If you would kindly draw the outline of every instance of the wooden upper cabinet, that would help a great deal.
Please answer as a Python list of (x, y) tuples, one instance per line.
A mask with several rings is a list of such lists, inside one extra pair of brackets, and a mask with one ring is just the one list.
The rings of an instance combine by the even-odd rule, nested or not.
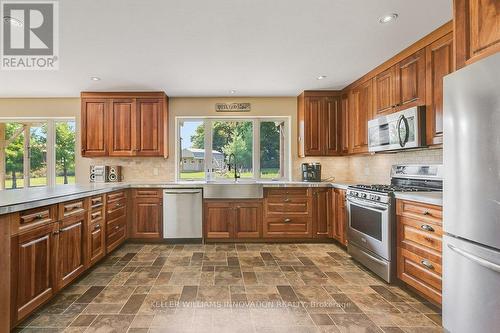
[(372, 109), (372, 80), (369, 80), (352, 89), (350, 95), (350, 99), (349, 103), (350, 107), (349, 123), (350, 145), (350, 153), (363, 153), (368, 151), (368, 116)]
[(340, 128), (341, 128), (341, 154), (347, 154), (349, 150), (349, 102), (348, 93), (346, 93), (341, 95), (341, 114), (340, 118), (341, 122)]
[(136, 152), (136, 143), (137, 129), (135, 125), (137, 122), (136, 105), (135, 100), (131, 99), (112, 99), (108, 121), (109, 128), (108, 131), (108, 150), (109, 156), (133, 156)]
[(103, 156), (107, 155), (107, 126), (108, 100), (104, 99), (83, 99), (81, 105), (82, 112), (81, 119), (82, 126), (81, 143), (82, 156), (92, 157), (93, 156)]
[(443, 77), (454, 71), (453, 60), (453, 34), (451, 32), (427, 46), (425, 50), (426, 54), (426, 106), (426, 139), (428, 145), (442, 144), (443, 140)]
[(298, 142), (299, 148), (299, 156), (330, 156), (341, 155), (341, 129), (342, 122), (341, 117), (342, 113), (340, 101), (340, 94), (336, 91), (304, 91), (298, 98), (298, 127), (299, 138)]
[(137, 99), (137, 155), (142, 156), (161, 156), (163, 153), (163, 134), (163, 126), (162, 101), (157, 99)]
[(455, 54), (456, 68), (459, 69), (473, 62), (500, 51), (500, 1), (496, 0), (454, 0), (454, 22), (455, 44)]
[(379, 74), (374, 78), (373, 85), (373, 106), (374, 104), (373, 115), (370, 117), (373, 119), (379, 116), (389, 114), (393, 112), (397, 102), (396, 91), (397, 93), (396, 84), (396, 76), (397, 72), (395, 67), (392, 67)]
[(372, 119), (414, 106), (425, 104), (425, 80), (426, 74), (425, 51), (426, 50), (422, 49), (377, 75), (373, 80), (373, 112), (370, 119)]
[(323, 155), (322, 139), (323, 126), (322, 122), (323, 106), (322, 98), (318, 97), (306, 97), (305, 100), (305, 118), (304, 116), (305, 122), (305, 156), (314, 156)]
[(163, 93), (152, 92), (136, 93), (123, 93), (117, 92), (101, 93), (83, 92), (81, 96), (82, 100), (82, 156), (115, 156), (119, 157), (142, 156), (168, 156), (167, 132), (168, 128), (168, 107), (167, 96)]
[(402, 61), (396, 65), (397, 76), (396, 74), (397, 82), (395, 96), (397, 101), (396, 106), (397, 111), (411, 107), (425, 104), (425, 70), (426, 66), (425, 59), (425, 50), (422, 49)]

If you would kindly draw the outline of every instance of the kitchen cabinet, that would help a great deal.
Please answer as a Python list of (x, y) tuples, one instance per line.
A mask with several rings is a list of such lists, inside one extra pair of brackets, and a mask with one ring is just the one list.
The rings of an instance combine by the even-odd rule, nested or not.
[(450, 32), (432, 43), (425, 48), (426, 56), (426, 117), (426, 142), (429, 145), (443, 144), (443, 77), (454, 71), (453, 50), (453, 33)]
[(454, 25), (455, 47), (455, 60), (456, 68), (459, 69), (476, 61), (500, 51), (500, 2), (497, 0), (454, 0)]
[(36, 308), (50, 299), (57, 289), (57, 284), (55, 274), (55, 269), (57, 258), (57, 238), (58, 222), (43, 225), (13, 237), (11, 244), (12, 248), (11, 253), (12, 270), (11, 273), (11, 295), (12, 299), (11, 306), (12, 314), (11, 312), (13, 326), (33, 312)]
[(429, 300), (437, 304), (441, 304), (442, 298), (442, 237), (443, 233), (442, 228), (442, 207), (404, 200), (397, 200), (396, 208), (397, 216), (397, 272), (398, 278), (414, 289), (420, 294)]
[(347, 93), (343, 93), (341, 97), (341, 115), (340, 120), (341, 118), (341, 151), (342, 155), (348, 154), (349, 150), (349, 98)]
[(349, 152), (353, 154), (360, 153), (364, 153), (368, 151), (368, 118), (372, 111), (372, 80), (369, 80), (355, 87), (349, 92), (349, 133), (350, 137)]
[(426, 50), (422, 49), (413, 54), (377, 75), (373, 80), (373, 103), (374, 107), (370, 119), (372, 119), (411, 107), (425, 104), (425, 78), (426, 74), (425, 51)]
[(109, 107), (109, 100), (102, 98), (88, 98), (82, 99), (81, 106), (81, 124), (82, 128), (81, 139), (81, 150), (82, 156), (89, 157), (106, 156), (108, 153), (107, 139), (108, 131), (107, 111)]
[(263, 237), (271, 239), (308, 239), (313, 237), (313, 197), (311, 188), (271, 188), (265, 189), (264, 200), (264, 214)]
[(330, 198), (332, 210), (330, 216), (330, 237), (336, 240), (341, 244), (345, 246), (347, 245), (347, 229), (348, 225), (346, 203), (346, 191), (344, 190), (335, 188), (331, 192)]
[(105, 256), (106, 252), (105, 247), (105, 214), (104, 195), (90, 197), (89, 224), (87, 235), (87, 266), (91, 266), (93, 265)]
[(130, 238), (155, 239), (161, 239), (162, 235), (163, 219), (162, 220), (163, 213), (162, 194), (161, 190), (151, 189), (145, 189), (141, 190), (133, 190), (132, 194), (133, 202), (133, 217), (131, 220), (131, 231)]
[(57, 232), (57, 258), (58, 262), (56, 270), (57, 284), (59, 289), (65, 287), (83, 272), (85, 268), (85, 240), (86, 236), (85, 233), (87, 222), (87, 217), (84, 211), (84, 213), (72, 216), (62, 220), (61, 219), (59, 229)]
[(106, 234), (106, 253), (109, 253), (123, 243), (127, 237), (127, 195), (126, 191), (117, 191), (106, 194), (106, 226), (105, 230)]
[(262, 234), (262, 202), (259, 200), (205, 200), (204, 205), (204, 217), (205, 237), (208, 239), (223, 239), (228, 240), (261, 238)]
[(342, 124), (341, 115), (342, 115), (340, 94), (336, 91), (304, 91), (298, 98), (298, 128), (299, 135), (298, 139), (299, 151), (299, 156), (336, 156), (342, 154), (341, 147), (341, 129)]
[(89, 92), (81, 92), (82, 134), (82, 156), (86, 157), (105, 156), (123, 157), (144, 156), (155, 156), (168, 157), (167, 133), (168, 125), (168, 97), (162, 92), (143, 92), (133, 93), (105, 92), (101, 93)]
[(327, 188), (315, 188), (312, 190), (313, 196), (313, 207), (312, 211), (313, 227), (313, 238), (329, 238), (330, 229), (330, 216), (332, 208), (330, 199), (331, 197), (331, 189)]

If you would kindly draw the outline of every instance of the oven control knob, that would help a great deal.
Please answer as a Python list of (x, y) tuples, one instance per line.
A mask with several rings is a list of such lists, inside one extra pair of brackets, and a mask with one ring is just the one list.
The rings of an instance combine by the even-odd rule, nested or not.
[(363, 198), (366, 198), (367, 196), (366, 192), (365, 194), (364, 192), (362, 195)]
[(380, 196), (376, 196), (376, 200), (380, 201), (381, 199), (381, 197)]

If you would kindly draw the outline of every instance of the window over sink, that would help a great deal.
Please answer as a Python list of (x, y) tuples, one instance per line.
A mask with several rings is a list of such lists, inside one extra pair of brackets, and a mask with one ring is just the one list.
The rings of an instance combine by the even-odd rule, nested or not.
[(205, 180), (210, 172), (213, 180), (234, 180), (234, 164), (236, 164), (238, 175), (243, 179), (252, 180), (286, 180), (290, 178), (290, 136), (289, 117), (236, 117), (232, 118), (212, 117), (201, 118), (177, 117), (176, 122), (176, 155), (177, 179), (187, 181)]

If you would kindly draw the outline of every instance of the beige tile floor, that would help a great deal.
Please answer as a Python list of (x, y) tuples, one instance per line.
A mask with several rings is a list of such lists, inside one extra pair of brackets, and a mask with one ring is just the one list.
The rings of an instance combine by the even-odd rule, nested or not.
[(439, 310), (405, 289), (387, 284), (350, 259), (346, 252), (335, 244), (221, 244), (199, 245), (133, 244), (128, 243), (112, 253), (31, 317), (21, 324), (17, 330), (23, 332), (195, 332), (405, 332), (442, 332)]

